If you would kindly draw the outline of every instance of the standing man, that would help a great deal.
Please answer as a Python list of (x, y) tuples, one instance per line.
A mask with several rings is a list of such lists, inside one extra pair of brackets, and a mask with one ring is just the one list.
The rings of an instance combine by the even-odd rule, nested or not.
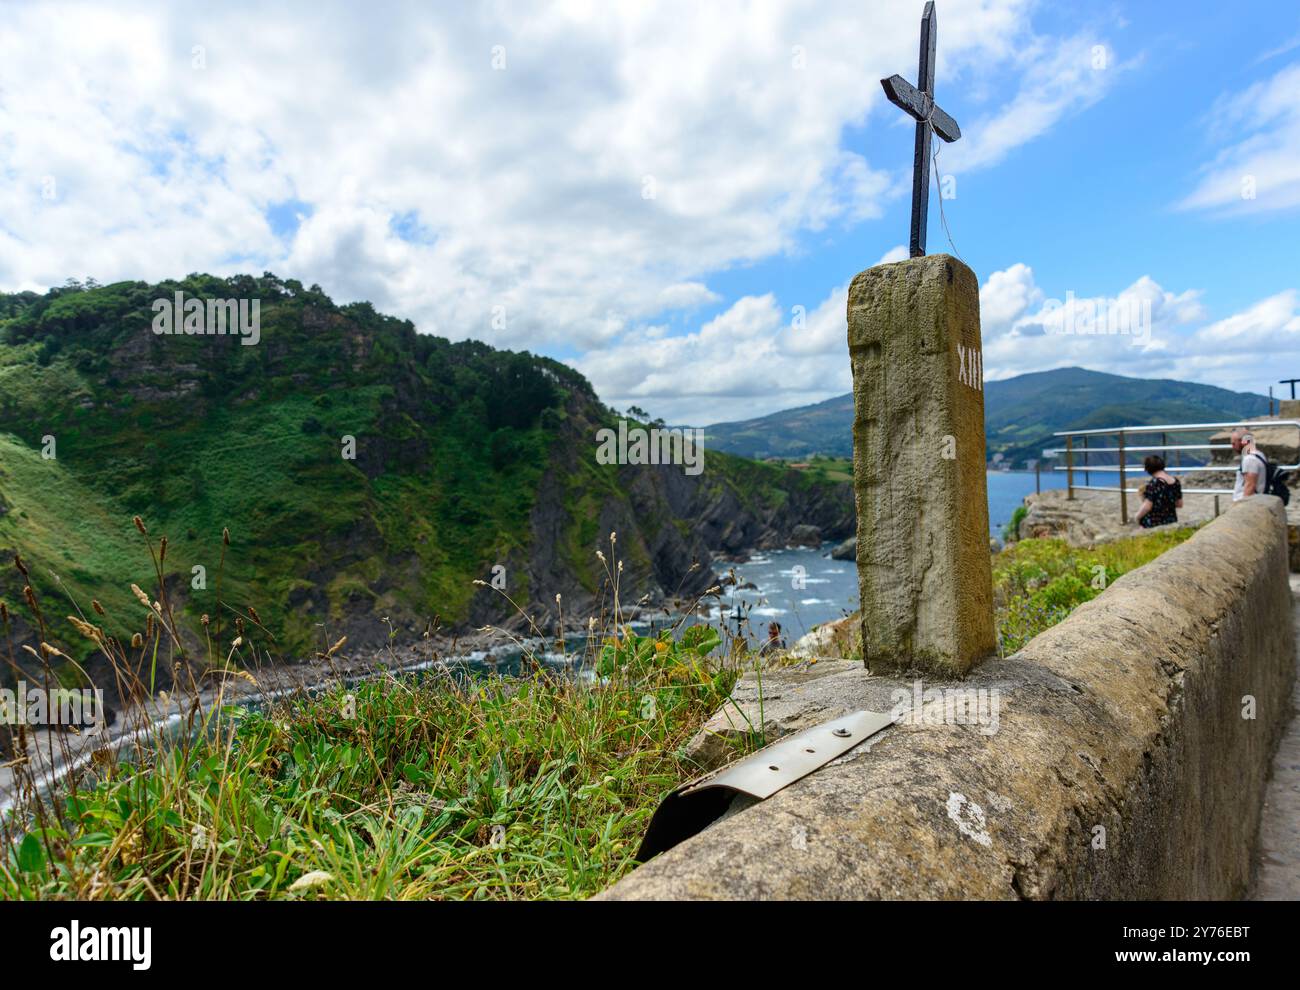
[(1231, 440), (1232, 450), (1240, 455), (1240, 462), (1236, 475), (1233, 496), (1235, 502), (1264, 491), (1267, 472), (1265, 457), (1257, 450), (1253, 434), (1242, 428), (1232, 430)]

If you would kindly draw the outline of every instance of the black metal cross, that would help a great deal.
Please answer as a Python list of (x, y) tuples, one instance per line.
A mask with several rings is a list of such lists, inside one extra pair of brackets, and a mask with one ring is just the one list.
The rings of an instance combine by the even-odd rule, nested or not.
[(1291, 399), (1296, 399), (1296, 385), (1300, 380), (1300, 379), (1290, 379), (1288, 380), (1281, 380), (1278, 384), (1289, 384), (1291, 388)]
[(951, 143), (960, 138), (960, 130), (955, 120), (934, 103), (934, 85), (937, 26), (934, 2), (926, 2), (921, 23), (918, 89), (897, 74), (880, 81), (888, 99), (917, 120), (915, 142), (910, 254), (912, 258), (926, 254), (926, 238), (931, 141), (931, 128), (945, 141)]

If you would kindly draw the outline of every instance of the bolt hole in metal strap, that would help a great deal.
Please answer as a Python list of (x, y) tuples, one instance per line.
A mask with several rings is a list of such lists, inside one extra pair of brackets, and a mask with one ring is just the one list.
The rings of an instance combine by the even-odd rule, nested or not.
[(678, 787), (666, 797), (654, 814), (637, 854), (637, 861), (643, 862), (695, 835), (724, 818), (764, 800), (787, 786), (819, 769), (893, 723), (893, 715), (863, 710), (844, 715), (785, 737), (742, 760)]

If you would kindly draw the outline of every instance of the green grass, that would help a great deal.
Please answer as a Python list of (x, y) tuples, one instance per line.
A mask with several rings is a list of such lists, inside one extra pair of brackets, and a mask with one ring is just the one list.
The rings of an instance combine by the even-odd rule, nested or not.
[(1019, 528), (1021, 523), (1028, 514), (1028, 507), (1022, 504), (1015, 508), (1010, 519), (1003, 527), (1002, 538), (1004, 544), (1010, 544), (1019, 539)]
[[(66, 651), (80, 659), (93, 650), (93, 646), (72, 634), (72, 627), (63, 617), (77, 602), (87, 606), (91, 599), (99, 600), (108, 614), (106, 625), (110, 635), (128, 639), (143, 623), (143, 613), (129, 590), (132, 583), (151, 589), (155, 584), (152, 566), (129, 517), (107, 511), (102, 500), (63, 467), (58, 459), (47, 460), (9, 435), (0, 434), (0, 500), (8, 509), (0, 518), (0, 546), (14, 547), (28, 563), (30, 583), (43, 600), (60, 603), (47, 618), (57, 639), (69, 644)], [(0, 567), (0, 598), (16, 604), (22, 600), (23, 576), (5, 559)], [(186, 545), (173, 558), (184, 561), (196, 548)]]
[(815, 455), (806, 462), (809, 466), (801, 471), (810, 478), (829, 483), (852, 482), (852, 458), (837, 458)]
[(1126, 538), (1088, 548), (1073, 548), (1061, 538), (1023, 539), (993, 556), (993, 576), (996, 624), (1002, 653), (1009, 656), (1039, 633), (1064, 619), (1080, 604), (1094, 598), (1120, 576), (1144, 564), (1194, 535), (1195, 528), (1182, 528)]
[(100, 781), (37, 817), (34, 829), (7, 836), (0, 850), (0, 897), (24, 899), (563, 899), (589, 896), (626, 874), (651, 814), (665, 794), (695, 772), (681, 751), (687, 739), (726, 698), (735, 679), (734, 669), (719, 669), (705, 658), (718, 644), (716, 631), (697, 626), (676, 638), (624, 635), (593, 645), (588, 659), (604, 676), (593, 680), (542, 673), (518, 679), (384, 678), (255, 711), (218, 707), (195, 737), (180, 745), (143, 750), (137, 761), (106, 767)]

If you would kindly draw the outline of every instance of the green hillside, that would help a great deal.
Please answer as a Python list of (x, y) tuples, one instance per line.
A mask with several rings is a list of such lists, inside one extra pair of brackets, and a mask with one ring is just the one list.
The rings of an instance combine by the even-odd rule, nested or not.
[[(625, 563), (624, 592), (632, 600), (707, 587), (710, 550), (776, 538), (799, 521), (822, 525), (831, 539), (853, 526), (848, 487), (819, 484), (794, 472), (709, 451), (703, 475), (685, 478), (680, 468), (597, 465), (594, 432), (614, 419), (579, 373), (553, 360), (420, 334), (411, 323), (379, 314), (367, 303), (336, 305), (318, 288), (268, 275), (222, 279), (200, 274), (157, 285), (133, 282), (0, 296), (0, 596), (21, 619), (24, 584), (30, 581), (63, 642), (80, 642), (62, 618), (96, 597), (108, 613), (97, 622), (126, 639), (145, 621), (129, 585), (170, 600), (193, 643), (202, 642), (201, 616), (261, 616), (273, 655), (293, 657), (346, 633), (354, 646), (382, 646), (390, 628), (417, 634), (434, 621), (460, 629), (519, 618), (497, 590), (473, 583), (505, 567), (510, 597), (541, 619), (560, 593), (572, 614), (603, 592), (595, 552), (616, 529)], [(151, 302), (179, 290), (196, 297), (261, 299), (261, 340), (247, 347), (235, 336), (154, 335)], [(169, 542), (160, 585), (145, 542), (131, 522), (135, 516)], [(10, 565), (14, 552), (25, 560), (29, 578)], [(19, 640), (38, 637), (29, 617)]]
[[(1267, 397), (1174, 380), (1142, 380), (1076, 368), (1064, 368), (985, 383), (985, 413), (988, 456), (1001, 453), (1014, 467), (1040, 455), (1042, 448), (1058, 445), (1052, 433), (1066, 429), (1167, 423), (1223, 421), (1267, 414)], [(749, 457), (803, 458), (818, 453), (839, 457), (851, 456), (853, 407), (851, 394), (742, 422), (716, 424), (705, 429), (714, 448)]]

